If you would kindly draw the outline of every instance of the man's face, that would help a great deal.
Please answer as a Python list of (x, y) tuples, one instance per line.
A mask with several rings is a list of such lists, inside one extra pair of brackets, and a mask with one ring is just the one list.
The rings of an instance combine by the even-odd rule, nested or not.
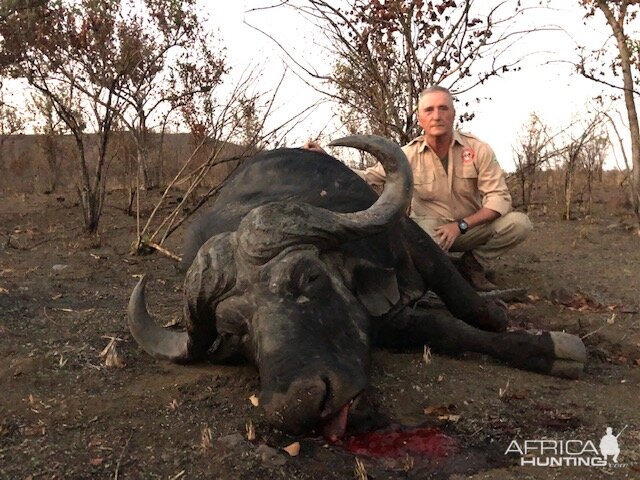
[(420, 99), (418, 109), (418, 123), (425, 132), (427, 136), (437, 137), (446, 135), (450, 135), (453, 131), (453, 127), (455, 116), (455, 110), (450, 95), (444, 92), (436, 92), (425, 93)]

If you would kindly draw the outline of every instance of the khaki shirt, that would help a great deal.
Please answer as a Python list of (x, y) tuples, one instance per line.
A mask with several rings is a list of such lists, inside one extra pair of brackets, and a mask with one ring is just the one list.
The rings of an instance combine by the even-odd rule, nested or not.
[[(504, 215), (511, 210), (512, 202), (505, 180), (504, 174), (491, 147), (470, 134), (454, 131), (453, 141), (448, 154), (448, 172), (445, 172), (441, 161), (428, 145), (422, 136), (416, 138), (402, 148), (410, 163), (414, 178), (414, 189), (411, 205), (411, 216), (426, 217), (448, 221), (464, 218), (485, 207)], [(372, 186), (384, 186), (386, 175), (380, 162), (363, 171), (355, 171)]]

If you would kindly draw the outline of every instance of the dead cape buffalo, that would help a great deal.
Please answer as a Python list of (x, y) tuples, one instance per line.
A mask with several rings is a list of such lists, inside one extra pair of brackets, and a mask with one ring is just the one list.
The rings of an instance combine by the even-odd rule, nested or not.
[[(504, 310), (478, 296), (432, 239), (404, 214), (412, 191), (412, 175), (406, 157), (398, 146), (378, 136), (351, 136), (332, 143), (370, 152), (383, 164), (389, 179), (380, 197), (350, 169), (330, 155), (298, 149), (283, 149), (262, 153), (243, 163), (228, 180), (211, 210), (195, 221), (185, 243), (184, 258), (189, 266), (184, 285), (184, 313), (186, 332), (164, 330), (151, 317), (146, 309), (144, 276), (133, 291), (129, 305), (129, 325), (134, 338), (151, 356), (176, 362), (192, 362), (208, 357), (219, 363), (239, 354), (256, 363), (261, 385), (260, 400), (270, 424), (296, 435), (317, 429), (334, 438), (343, 435), (351, 402), (367, 387), (371, 346), (410, 348), (429, 344), (435, 351), (454, 352), (470, 351), (486, 353), (519, 368), (566, 377), (578, 377), (587, 358), (581, 339), (564, 333), (506, 332), (508, 319)], [(448, 310), (411, 308), (431, 288), (444, 302)]]

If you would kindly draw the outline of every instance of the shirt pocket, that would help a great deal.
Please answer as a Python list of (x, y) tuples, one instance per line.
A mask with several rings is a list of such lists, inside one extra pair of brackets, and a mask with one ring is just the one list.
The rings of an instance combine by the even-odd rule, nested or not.
[(455, 170), (456, 184), (454, 189), (462, 193), (477, 193), (478, 171), (473, 163), (463, 165)]
[(422, 172), (414, 177), (414, 195), (418, 198), (422, 200), (430, 200), (434, 198), (435, 188), (435, 175), (433, 171), (428, 172)]

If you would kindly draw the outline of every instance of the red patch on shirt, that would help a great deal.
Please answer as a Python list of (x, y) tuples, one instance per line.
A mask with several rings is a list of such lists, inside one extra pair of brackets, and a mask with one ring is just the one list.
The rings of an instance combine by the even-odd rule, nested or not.
[(464, 164), (468, 164), (473, 162), (475, 159), (475, 152), (472, 148), (466, 147), (462, 150), (462, 159)]

